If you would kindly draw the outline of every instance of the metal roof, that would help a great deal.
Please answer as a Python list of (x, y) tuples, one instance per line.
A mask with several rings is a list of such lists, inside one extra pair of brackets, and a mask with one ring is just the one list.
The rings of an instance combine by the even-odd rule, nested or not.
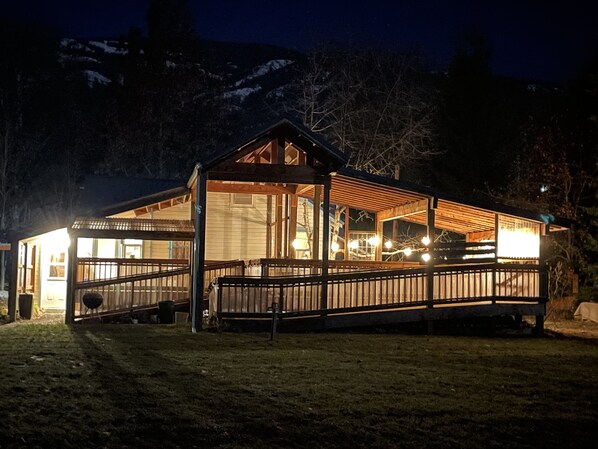
[(78, 237), (109, 238), (136, 238), (150, 240), (189, 240), (194, 238), (194, 227), (192, 222), (188, 220), (173, 220), (151, 219), (129, 218), (106, 218), (78, 217), (69, 229), (70, 233)]

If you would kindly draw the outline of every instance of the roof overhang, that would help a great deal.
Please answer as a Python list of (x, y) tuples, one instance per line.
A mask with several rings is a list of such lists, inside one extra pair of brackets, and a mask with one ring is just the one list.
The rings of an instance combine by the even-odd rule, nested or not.
[(69, 229), (69, 233), (72, 237), (83, 238), (126, 238), (148, 240), (192, 240), (194, 237), (194, 228), (193, 223), (189, 220), (162, 220), (131, 218), (104, 218), (78, 217)]

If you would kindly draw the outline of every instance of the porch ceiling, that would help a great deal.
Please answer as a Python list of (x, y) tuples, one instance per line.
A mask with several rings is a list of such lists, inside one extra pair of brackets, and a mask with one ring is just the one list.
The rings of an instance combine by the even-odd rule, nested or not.
[(132, 238), (148, 240), (192, 240), (194, 237), (194, 227), (192, 222), (188, 220), (173, 220), (151, 219), (129, 218), (107, 218), (79, 217), (74, 222), (69, 231), (70, 234), (77, 237), (100, 238)]
[[(410, 191), (363, 180), (340, 174), (338, 174), (332, 178), (330, 197), (331, 203), (376, 213), (405, 205), (413, 205), (430, 198), (430, 195)], [(493, 230), (495, 223), (495, 216), (494, 212), (450, 201), (439, 199), (436, 210), (435, 223), (438, 228), (463, 234), (474, 232)], [(419, 210), (412, 210), (399, 219), (422, 225), (426, 225), (427, 216), (425, 208), (420, 207)], [(312, 185), (300, 190), (303, 196), (313, 197), (314, 190)]]

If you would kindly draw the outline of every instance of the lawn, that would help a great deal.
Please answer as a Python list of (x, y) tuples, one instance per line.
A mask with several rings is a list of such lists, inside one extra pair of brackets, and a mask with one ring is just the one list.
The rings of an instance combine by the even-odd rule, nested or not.
[(392, 334), (284, 334), (272, 345), (266, 335), (218, 333), (191, 334), (186, 328), (173, 326), (127, 325), (78, 326), (52, 325), (22, 325), (0, 331), (0, 448), (13, 447), (101, 448), (110, 447), (329, 448), (464, 447), (468, 448), (593, 447), (598, 434), (598, 340), (419, 336)]

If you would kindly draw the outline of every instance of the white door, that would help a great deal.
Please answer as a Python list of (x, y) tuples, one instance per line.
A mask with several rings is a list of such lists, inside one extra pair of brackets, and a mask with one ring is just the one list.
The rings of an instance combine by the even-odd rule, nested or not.
[(66, 248), (53, 248), (50, 246), (42, 247), (42, 266), (41, 274), (42, 278), (41, 287), (41, 308), (45, 310), (64, 310), (66, 302), (66, 280), (67, 258), (67, 252)]

